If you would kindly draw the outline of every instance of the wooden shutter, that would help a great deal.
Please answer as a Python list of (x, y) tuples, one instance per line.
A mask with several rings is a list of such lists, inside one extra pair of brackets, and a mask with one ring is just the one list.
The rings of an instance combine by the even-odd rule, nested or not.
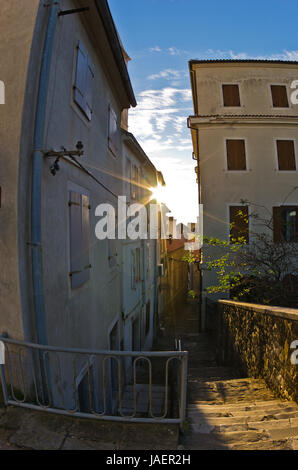
[(80, 286), (83, 283), (82, 278), (82, 260), (81, 256), (82, 236), (81, 204), (81, 197), (79, 193), (74, 192), (70, 192), (69, 208), (70, 214), (70, 265), (71, 287), (76, 288)]
[[(248, 213), (248, 206), (230, 206), (230, 224), (233, 224), (233, 226), (230, 230), (231, 239), (235, 239), (236, 240), (240, 237), (244, 237), (247, 244), (249, 241), (249, 236)], [(240, 211), (243, 215), (238, 215)], [(235, 243), (235, 241), (231, 241), (231, 243)]]
[(109, 143), (109, 147), (112, 152), (115, 156), (117, 156), (118, 150), (118, 132), (117, 117), (115, 112), (110, 105), (109, 110), (109, 139), (108, 137)]
[(282, 108), (283, 107), (289, 107), (286, 86), (282, 85), (271, 85), (271, 89), (273, 106), (274, 107)]
[(70, 192), (69, 204), (70, 218), (69, 231), (70, 229), (70, 266), (71, 286), (73, 289), (79, 287), (89, 279), (90, 268), (89, 259), (89, 213), (90, 209), (89, 204), (89, 197), (76, 192)]
[(239, 171), (246, 170), (246, 163), (245, 144), (245, 140), (231, 140), (226, 140), (227, 152), (227, 166), (228, 170)]
[(279, 243), (283, 241), (283, 235), (282, 230), (283, 226), (282, 217), (282, 207), (273, 207), (273, 239), (274, 243)]
[(278, 165), (280, 171), (296, 171), (295, 150), (294, 145), (294, 141), (290, 140), (277, 140)]
[(92, 65), (84, 48), (83, 47), (81, 42), (79, 42), (78, 47), (77, 59), (76, 76), (75, 84), (74, 89), (74, 100), (81, 109), (85, 114), (88, 119), (91, 120), (92, 110), (92, 91), (94, 75), (94, 70)]
[(86, 92), (85, 96), (86, 104), (86, 114), (89, 120), (91, 120), (93, 109), (93, 95), (92, 91), (93, 91), (94, 70), (93, 66), (89, 59), (88, 60), (86, 76)]
[(224, 85), (222, 86), (223, 92), (223, 96), (224, 106), (231, 107), (239, 107), (240, 105), (240, 100), (239, 87), (240, 86), (231, 84), (232, 85)]
[(82, 244), (81, 248), (82, 258), (82, 281), (85, 282), (89, 280), (90, 274), (90, 266), (89, 251), (90, 241), (89, 237), (90, 219), (90, 212), (89, 197), (85, 195), (81, 195), (82, 207)]

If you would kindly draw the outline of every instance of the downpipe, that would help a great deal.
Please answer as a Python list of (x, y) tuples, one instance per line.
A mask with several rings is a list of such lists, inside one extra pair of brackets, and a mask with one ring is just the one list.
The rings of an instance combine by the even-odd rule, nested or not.
[(42, 264), (41, 216), (41, 189), (42, 173), (44, 153), (43, 154), (46, 112), (49, 81), (55, 34), (58, 17), (60, 0), (52, 0), (51, 4), (43, 53), (42, 58), (39, 83), (36, 113), (34, 133), (34, 147), (32, 158), (31, 204), (31, 246), (32, 268), (33, 292), (34, 306), (37, 337), (38, 344), (47, 344), (47, 336), (44, 295)]

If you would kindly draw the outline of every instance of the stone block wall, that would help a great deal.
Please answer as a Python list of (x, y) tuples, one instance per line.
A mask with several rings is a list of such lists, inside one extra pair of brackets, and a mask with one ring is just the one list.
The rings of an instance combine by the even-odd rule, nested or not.
[(221, 300), (218, 302), (217, 355), (218, 362), (223, 365), (232, 365), (237, 368), (240, 374), (256, 378), (263, 378), (268, 386), (277, 396), (298, 402), (298, 365), (291, 364), (291, 356), (293, 352), (290, 348), (293, 341), (298, 340), (298, 309), (292, 309)]

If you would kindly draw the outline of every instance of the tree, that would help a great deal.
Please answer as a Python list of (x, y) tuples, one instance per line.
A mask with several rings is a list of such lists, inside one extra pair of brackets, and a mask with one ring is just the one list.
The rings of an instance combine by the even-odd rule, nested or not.
[[(247, 243), (247, 234), (236, 231), (233, 223), (230, 227), (230, 240), (226, 241), (211, 237), (211, 238), (204, 237), (204, 247), (208, 247), (208, 254), (205, 262), (207, 270), (214, 270), (217, 275), (217, 284), (207, 288), (208, 293), (230, 292), (230, 299), (264, 304), (291, 307), (298, 307), (298, 241), (297, 234), (290, 243), (281, 233), (277, 242), (273, 234), (276, 227), (276, 222), (269, 211), (270, 216), (266, 218), (261, 218), (256, 210), (248, 216), (245, 211), (239, 211), (238, 215), (246, 224), (254, 227), (249, 233), (249, 243)], [(287, 221), (279, 220), (278, 225), (284, 228)], [(249, 205), (248, 201), (241, 200), (242, 206)], [(261, 207), (267, 210), (264, 206), (258, 206), (254, 204), (249, 204), (256, 208)], [(254, 223), (249, 225), (249, 219), (253, 219)], [(298, 218), (298, 209), (295, 217)]]

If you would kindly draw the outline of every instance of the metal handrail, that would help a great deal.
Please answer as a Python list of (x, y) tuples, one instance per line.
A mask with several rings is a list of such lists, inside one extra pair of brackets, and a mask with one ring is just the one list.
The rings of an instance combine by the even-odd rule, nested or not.
[[(7, 352), (7, 361), (5, 366), (1, 364), (0, 369), (4, 399), (6, 404), (78, 417), (93, 418), (112, 421), (141, 422), (179, 423), (182, 429), (185, 418), (187, 382), (187, 369), (188, 351), (130, 351), (98, 350), (42, 345), (8, 338), (0, 336), (0, 340), (4, 345)], [(169, 416), (169, 390), (175, 386), (170, 380), (171, 375), (170, 371), (173, 361), (177, 361), (178, 365), (174, 369), (177, 374), (175, 401), (178, 405), (177, 416)], [(153, 358), (165, 359), (163, 384), (158, 383), (159, 389), (164, 392), (157, 392), (153, 383)], [(141, 362), (148, 372), (148, 383), (142, 385), (136, 381)], [(161, 399), (158, 405), (158, 415), (153, 408), (153, 394)], [(28, 397), (27, 389), (33, 390), (33, 398)], [(16, 350), (15, 356), (17, 360), (12, 359), (12, 350)], [(80, 394), (87, 389), (88, 393), (81, 398)], [(14, 375), (12, 370), (18, 367), (18, 373)], [(21, 381), (21, 390), (17, 390), (17, 384)], [(137, 391), (138, 387), (143, 391), (143, 395)], [(79, 393), (79, 384), (83, 385)], [(112, 365), (115, 361), (114, 374)], [(77, 373), (78, 366), (82, 370)], [(88, 379), (86, 383), (82, 381)]]

